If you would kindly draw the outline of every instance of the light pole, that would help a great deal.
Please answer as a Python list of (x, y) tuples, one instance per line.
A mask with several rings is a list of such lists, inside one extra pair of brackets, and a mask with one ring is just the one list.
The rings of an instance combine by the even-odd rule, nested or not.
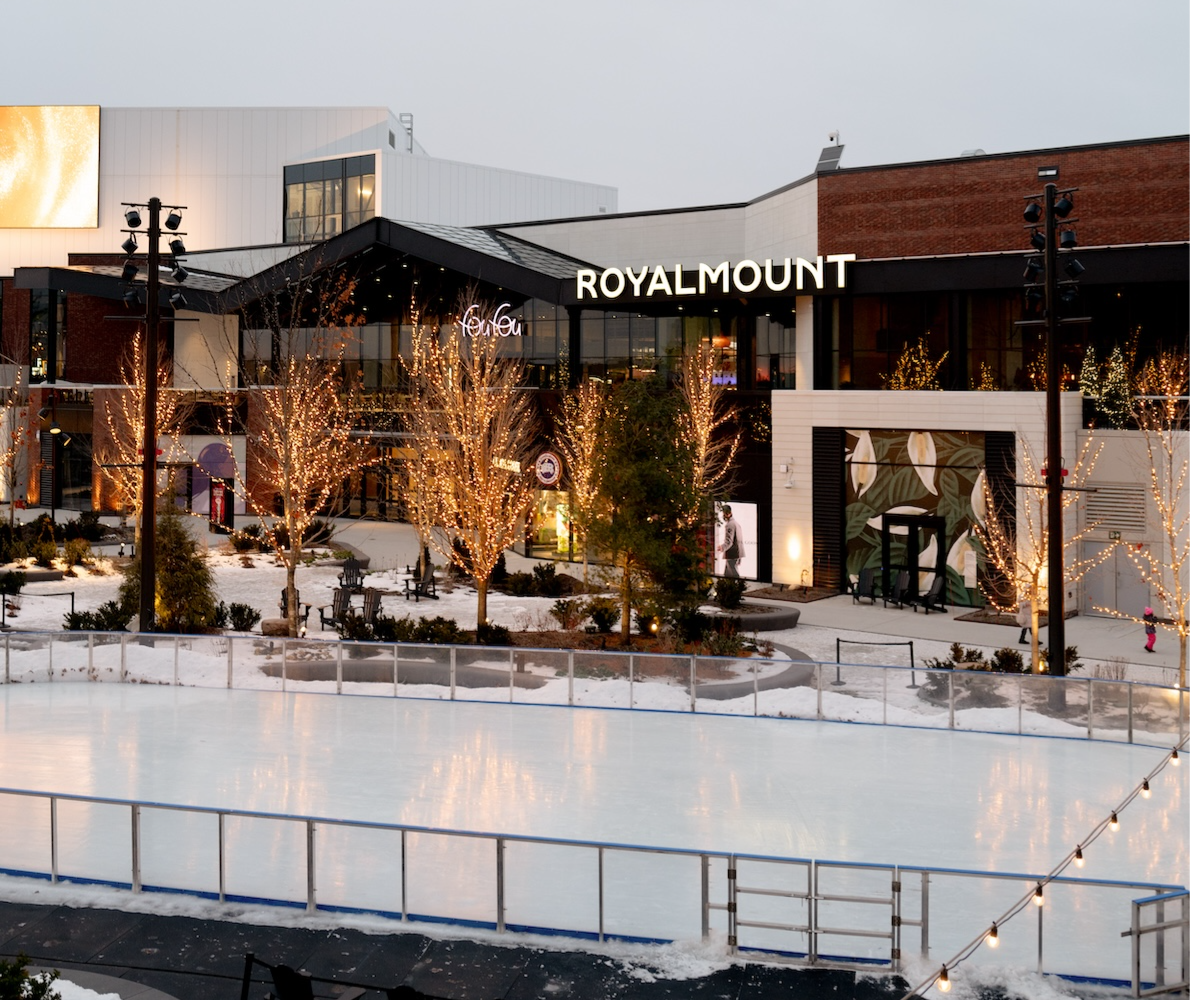
[[(123, 278), (130, 282), (138, 271), (131, 256), (137, 249), (135, 234), (143, 229), (140, 209), (148, 209), (148, 222), (144, 230), (147, 237), (147, 256), (144, 369), (144, 422), (142, 440), (141, 528), (140, 558), (141, 582), (139, 613), (139, 631), (152, 631), (155, 620), (155, 548), (157, 445), (158, 336), (160, 321), (160, 267), (161, 209), (168, 208), (165, 226), (171, 231), (170, 252), (174, 259), (173, 280), (180, 284), (189, 276), (176, 258), (185, 252), (180, 233), (176, 232), (181, 222), (181, 210), (186, 206), (164, 206), (159, 198), (153, 197), (146, 203), (123, 203), (128, 209), (125, 215), (129, 237), (122, 246), (129, 258), (124, 265)], [(171, 297), (171, 305), (185, 305), (181, 292)]]
[(1088, 322), (1086, 317), (1058, 318), (1059, 303), (1072, 304), (1077, 298), (1077, 279), (1084, 269), (1075, 258), (1068, 258), (1065, 268), (1068, 278), (1060, 281), (1057, 273), (1059, 248), (1070, 250), (1077, 245), (1075, 230), (1071, 227), (1078, 219), (1068, 218), (1074, 206), (1072, 196), (1077, 188), (1060, 190), (1054, 182), (1059, 172), (1057, 165), (1038, 168), (1039, 179), (1050, 179), (1041, 194), (1026, 196), (1027, 205), (1023, 214), (1034, 251), (1042, 251), (1042, 261), (1033, 256), (1027, 261), (1025, 273), (1028, 303), (1042, 305), (1044, 319), (1021, 321), (1023, 326), (1042, 326), (1046, 340), (1047, 362), (1046, 397), (1046, 466), (1045, 473), (1047, 534), (1048, 600), (1048, 672), (1055, 676), (1065, 676), (1065, 595), (1063, 509), (1063, 475), (1061, 449), (1062, 346), (1059, 339), (1059, 327), (1064, 324)]

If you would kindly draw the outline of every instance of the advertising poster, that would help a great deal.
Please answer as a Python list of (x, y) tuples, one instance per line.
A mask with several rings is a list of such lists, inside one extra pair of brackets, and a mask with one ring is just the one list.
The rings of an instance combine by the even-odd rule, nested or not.
[(715, 551), (713, 574), (718, 577), (737, 577), (755, 581), (758, 572), (757, 541), (758, 507), (754, 502), (716, 502)]

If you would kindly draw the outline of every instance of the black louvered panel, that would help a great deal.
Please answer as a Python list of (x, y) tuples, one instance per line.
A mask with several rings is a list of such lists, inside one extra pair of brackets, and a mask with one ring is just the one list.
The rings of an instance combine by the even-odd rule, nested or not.
[(56, 506), (53, 496), (54, 478), (53, 457), (53, 436), (47, 433), (42, 433), (40, 441), (40, 466), (38, 475), (39, 487), (39, 505), (45, 507)]
[[(1002, 431), (989, 431), (985, 433), (986, 485), (987, 494), (996, 507), (1001, 522), (1010, 537), (1015, 537), (1016, 527), (1016, 490), (1014, 484), (1016, 480), (1016, 440), (1014, 432)], [(987, 561), (984, 570), (987, 575), (987, 586), (1001, 606), (1012, 606), (1016, 600), (1012, 582)], [(981, 519), (985, 512), (973, 511)]]
[(844, 582), (843, 566), (845, 553), (843, 531), (845, 510), (844, 497), (844, 469), (845, 433), (842, 428), (813, 427), (812, 444), (812, 470), (813, 490), (812, 513), (814, 575), (814, 586), (842, 590)]

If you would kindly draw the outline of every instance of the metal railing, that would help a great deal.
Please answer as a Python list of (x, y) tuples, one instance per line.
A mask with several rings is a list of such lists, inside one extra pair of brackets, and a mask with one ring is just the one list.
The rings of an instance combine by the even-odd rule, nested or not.
[[(718, 937), (729, 954), (752, 950), (802, 964), (829, 963), (900, 970), (907, 947), (924, 958), (947, 953), (970, 928), (972, 911), (994, 912), (1000, 896), (1021, 894), (1042, 876), (867, 864), (529, 836), (0, 788), (0, 807), (8, 818), (0, 837), (0, 874), (121, 888), (136, 893), (181, 892), (223, 904), (255, 903), (336, 912), (368, 912), (407, 922), (443, 922), (507, 932), (549, 933), (591, 940), (663, 941)], [(1139, 935), (1178, 926), (1158, 909), (1152, 921), (1138, 915), (1139, 907), (1182, 905), (1183, 955), (1186, 951), (1186, 889), (1145, 883), (1055, 878), (1035, 929), (1003, 927), (998, 962), (1125, 985), (1137, 976)], [(1139, 891), (1159, 894), (1135, 902), (1133, 950), (1103, 928), (1105, 912), (1124, 912)], [(1089, 930), (1087, 914), (1099, 917)]]
[(1190, 702), (1187, 689), (1090, 677), (1064, 677), (766, 659), (602, 651), (375, 643), (238, 636), (177, 636), (153, 634), (65, 632), (61, 633), (6, 633), (3, 637), (3, 682), (12, 683), (72, 680), (142, 682), (258, 690), (313, 691), (406, 697), (623, 708), (845, 721), (1030, 735), (1058, 735), (1166, 747), (1176, 746), (1187, 733)]
[[(1188, 890), (1183, 890), (1132, 900), (1132, 917), (1130, 929), (1121, 933), (1121, 937), (1130, 937), (1131, 943), (1132, 997), (1142, 997), (1188, 989), (1189, 903)], [(1143, 979), (1143, 965), (1148, 974)]]

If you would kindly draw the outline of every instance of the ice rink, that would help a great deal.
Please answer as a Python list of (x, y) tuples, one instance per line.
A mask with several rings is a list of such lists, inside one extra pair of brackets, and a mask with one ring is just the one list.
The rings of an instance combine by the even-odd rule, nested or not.
[[(1165, 756), (1162, 750), (1088, 741), (781, 719), (117, 684), (57, 683), (0, 686), (0, 787), (11, 789), (505, 835), (826, 861), (1044, 875), (1091, 832)], [(1136, 798), (1122, 814), (1120, 832), (1103, 834), (1090, 848), (1078, 878), (1186, 885), (1188, 865), (1188, 767), (1167, 767), (1157, 776), (1150, 799)], [(329, 903), (387, 909), (378, 899), (398, 900), (393, 833), (319, 828), (319, 890)], [(302, 900), (303, 824), (228, 819), (229, 890), (263, 898)], [(493, 841), (449, 841), (422, 833), (422, 854), (410, 853), (411, 885), (424, 885), (420, 911), (485, 920)], [(533, 926), (590, 927), (589, 858), (579, 852), (543, 867), (540, 856), (510, 854), (508, 892)], [(209, 891), (214, 818), (153, 811), (141, 831), (146, 883)], [(61, 802), (59, 808), (60, 871), (128, 881), (128, 808)], [(48, 807), (44, 801), (5, 793), (0, 796), (0, 868), (48, 872)], [(966, 941), (1021, 885), (973, 894), (954, 933)], [(610, 887), (651, 878), (672, 860), (643, 863), (637, 857), (611, 872)], [(1127, 909), (1107, 920), (1105, 941), (1127, 925)], [(684, 916), (674, 936), (698, 927)], [(628, 915), (620, 926), (629, 933), (640, 929)], [(687, 907), (690, 887), (677, 894)]]

